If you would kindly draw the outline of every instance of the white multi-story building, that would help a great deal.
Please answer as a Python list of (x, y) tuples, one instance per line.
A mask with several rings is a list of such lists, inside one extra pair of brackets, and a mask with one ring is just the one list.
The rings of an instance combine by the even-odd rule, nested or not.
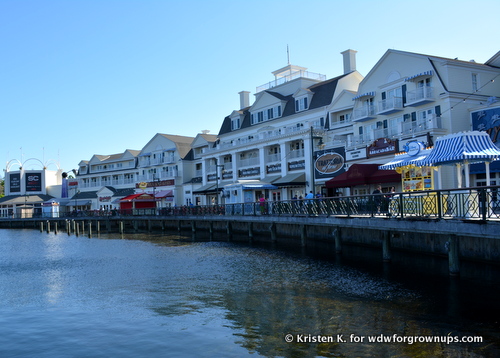
[[(482, 103), (486, 103), (487, 99), (500, 93), (500, 83), (492, 81), (500, 74), (500, 68), (490, 63), (482, 64), (472, 61), (463, 61), (394, 50), (388, 50), (360, 83), (357, 95), (353, 97), (352, 113), (348, 110), (343, 114), (349, 116), (351, 134), (344, 135), (348, 165), (356, 163), (371, 164), (384, 164), (394, 158), (394, 153), (401, 151), (408, 142), (419, 141), (431, 147), (437, 137), (456, 132), (471, 130), (471, 124), (469, 111)], [(456, 187), (456, 175), (452, 175), (452, 169), (444, 168), (440, 182), (444, 189)], [(361, 194), (370, 193), (376, 183), (359, 186), (350, 194)], [(336, 124), (332, 123), (330, 129), (342, 122), (339, 116)], [(385, 183), (391, 186), (396, 183)]]
[(79, 168), (76, 174), (76, 178), (69, 181), (70, 194), (71, 198), (70, 203), (74, 210), (109, 210), (119, 208), (119, 199), (133, 193), (138, 179), (137, 158), (140, 152), (137, 150), (127, 150), (122, 153), (110, 155), (95, 155), (88, 161), (83, 160), (79, 164)]
[(157, 133), (141, 150), (127, 150), (123, 153), (111, 155), (94, 155), (90, 161), (81, 161), (76, 179), (69, 182), (70, 190), (72, 195), (70, 202), (75, 209), (88, 210), (108, 210), (120, 208), (120, 199), (135, 193), (144, 192), (154, 195), (157, 199), (159, 208), (185, 204), (182, 186), (185, 168), (192, 164), (188, 161), (184, 161), (191, 149), (191, 144), (194, 138), (175, 135)]
[[(245, 91), (240, 92), (240, 109), (234, 111), (224, 119), (215, 145), (207, 152), (203, 154), (203, 179), (201, 187), (194, 191), (202, 204), (217, 202), (219, 192), (225, 202), (243, 202), (256, 201), (262, 194), (269, 200), (283, 200), (302, 196), (311, 191), (320, 192), (323, 182), (343, 170), (343, 143), (337, 142), (328, 134), (331, 113), (341, 116), (343, 108), (338, 113), (330, 107), (339, 97), (355, 93), (362, 78), (355, 68), (355, 51), (347, 50), (342, 53), (344, 57), (344, 74), (328, 80), (324, 75), (308, 72), (306, 68), (292, 65), (288, 65), (274, 72), (275, 79), (257, 88), (254, 102), (250, 105), (249, 92)], [(336, 163), (328, 169), (313, 170), (313, 161), (321, 155), (328, 155), (329, 163)]]

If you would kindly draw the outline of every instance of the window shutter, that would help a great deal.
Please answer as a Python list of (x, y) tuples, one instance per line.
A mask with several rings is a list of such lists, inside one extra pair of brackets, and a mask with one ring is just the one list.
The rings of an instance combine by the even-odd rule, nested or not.
[(297, 100), (295, 100), (295, 111), (298, 112), (299, 110), (299, 101)]
[(441, 110), (439, 105), (435, 107), (435, 111), (436, 117), (440, 117), (441, 115)]
[(406, 95), (407, 87), (405, 83), (403, 86), (402, 84), (402, 98), (403, 104), (406, 104)]
[(411, 115), (411, 117), (412, 121), (416, 121), (417, 119), (416, 112), (412, 112)]
[(307, 101), (308, 103), (307, 98), (306, 96), (303, 100), (304, 102), (304, 109), (307, 109), (308, 107)]

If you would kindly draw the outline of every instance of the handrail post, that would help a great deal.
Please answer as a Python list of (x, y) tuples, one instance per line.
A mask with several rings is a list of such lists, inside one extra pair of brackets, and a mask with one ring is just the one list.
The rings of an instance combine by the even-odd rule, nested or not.
[(488, 192), (485, 188), (481, 188), (479, 191), (479, 203), (481, 210), (481, 212), (482, 220), (486, 221), (487, 217), (487, 213), (489, 210), (489, 203)]
[(438, 190), (436, 196), (437, 194), (437, 202), (438, 218), (441, 219), (442, 219), (442, 200), (441, 191)]

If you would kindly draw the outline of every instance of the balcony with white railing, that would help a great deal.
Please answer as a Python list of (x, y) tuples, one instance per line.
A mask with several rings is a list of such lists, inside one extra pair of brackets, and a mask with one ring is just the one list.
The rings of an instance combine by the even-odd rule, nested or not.
[(257, 166), (261, 163), (260, 162), (258, 157), (254, 157), (250, 158), (240, 159), (238, 162), (238, 168), (251, 167)]
[(394, 97), (386, 99), (385, 99), (378, 102), (378, 110), (377, 114), (384, 115), (391, 114), (403, 110), (403, 99), (400, 97)]
[(434, 94), (434, 90), (432, 86), (425, 86), (413, 91), (407, 91), (406, 98), (406, 106), (418, 106), (430, 103), (435, 101)]
[(376, 118), (376, 110), (374, 105), (370, 105), (366, 106), (366, 105), (361, 108), (355, 109), (353, 112), (353, 121), (360, 122), (361, 122)]
[(415, 121), (410, 121), (402, 123), (402, 131), (404, 135), (412, 135), (421, 134), (425, 133), (429, 131), (433, 131), (443, 129), (442, 124), (441, 117), (435, 116), (436, 115), (431, 115), (426, 118), (418, 119)]
[(367, 134), (363, 134), (361, 135), (348, 135), (347, 140), (347, 147), (351, 148), (354, 147), (364, 147), (372, 143), (374, 139), (374, 136)]
[(303, 149), (295, 149), (297, 150), (292, 150), (288, 153), (287, 158), (290, 159), (303, 159), (305, 155), (305, 150)]
[(265, 162), (268, 163), (280, 162), (281, 160), (281, 153), (277, 153), (273, 154), (268, 154), (265, 159)]

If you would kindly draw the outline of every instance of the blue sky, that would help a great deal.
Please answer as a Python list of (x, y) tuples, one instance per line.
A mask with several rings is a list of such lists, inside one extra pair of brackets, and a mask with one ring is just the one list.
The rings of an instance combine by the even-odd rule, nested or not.
[(77, 167), (80, 161), (90, 159), (92, 155), (121, 153), (126, 149), (140, 149), (157, 133), (193, 136), (205, 129), (217, 134), (224, 117), (239, 107), (238, 91), (247, 90), (254, 94), (256, 87), (273, 79), (271, 72), (287, 64), (287, 44), (290, 50), (290, 62), (331, 78), (343, 73), (341, 52), (349, 48), (357, 51), (357, 69), (364, 76), (389, 48), (484, 63), (498, 51), (500, 1), (381, 1), (291, 0), (287, 1), (121, 0), (0, 0), (0, 156), (3, 160), (37, 158), (43, 161), (56, 160), (66, 172)]

